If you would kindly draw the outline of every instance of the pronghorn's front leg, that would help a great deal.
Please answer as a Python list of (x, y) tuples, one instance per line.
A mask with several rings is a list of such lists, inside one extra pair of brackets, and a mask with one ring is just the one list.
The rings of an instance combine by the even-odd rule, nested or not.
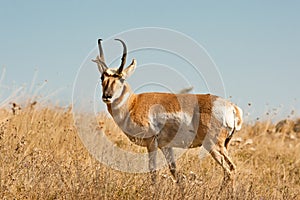
[(153, 183), (156, 182), (156, 159), (158, 147), (158, 143), (157, 138), (155, 135), (149, 142), (147, 146), (148, 153), (149, 159), (149, 169), (151, 174), (151, 178)]
[(173, 148), (171, 147), (165, 147), (161, 148), (161, 149), (167, 161), (169, 168), (170, 171), (173, 176), (177, 182), (179, 181), (178, 178), (176, 171), (176, 165), (174, 157)]

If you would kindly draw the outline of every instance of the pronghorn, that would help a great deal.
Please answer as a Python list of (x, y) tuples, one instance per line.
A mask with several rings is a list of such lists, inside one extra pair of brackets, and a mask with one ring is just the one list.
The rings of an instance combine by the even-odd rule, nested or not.
[(183, 94), (161, 93), (150, 93), (134, 94), (126, 80), (134, 71), (136, 67), (136, 61), (134, 58), (128, 67), (124, 69), (127, 55), (127, 48), (125, 44), (121, 39), (115, 39), (123, 45), (123, 54), (120, 67), (116, 68), (108, 68), (105, 62), (104, 55), (101, 43), (102, 39), (98, 39), (98, 47), (100, 53), (93, 62), (97, 63), (98, 68), (101, 75), (102, 87), (102, 99), (115, 122), (122, 130), (130, 140), (136, 144), (147, 148), (149, 157), (149, 169), (151, 173), (152, 180), (155, 181), (156, 177), (156, 158), (157, 150), (160, 149), (166, 158), (170, 171), (174, 178), (178, 181), (175, 161), (173, 153), (173, 147), (184, 148), (191, 148), (203, 146), (223, 168), (225, 173), (224, 180), (231, 179), (236, 167), (229, 157), (227, 150), (229, 142), (234, 132), (240, 130), (242, 125), (242, 110), (231, 102), (214, 95), (208, 94)]

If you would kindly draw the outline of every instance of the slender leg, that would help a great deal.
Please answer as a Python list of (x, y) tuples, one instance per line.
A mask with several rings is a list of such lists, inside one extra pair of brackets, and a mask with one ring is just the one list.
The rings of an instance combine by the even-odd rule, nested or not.
[(175, 179), (177, 182), (178, 180), (178, 178), (176, 172), (176, 165), (173, 152), (173, 148), (171, 147), (165, 147), (161, 148), (161, 149), (167, 161), (169, 168), (170, 171), (172, 175)]
[[(212, 149), (210, 153), (211, 153), (212, 157), (217, 161), (217, 163), (221, 165), (224, 170), (224, 178), (221, 185), (220, 190), (220, 191), (225, 189), (225, 188), (229, 189), (233, 189), (233, 191), (235, 190), (234, 181), (233, 175), (235, 170), (235, 166), (232, 162), (230, 158), (228, 157), (227, 152), (225, 149), (225, 147), (223, 147), (223, 150), (218, 150), (215, 148)], [(231, 182), (231, 187), (228, 188), (228, 186)]]
[(155, 136), (148, 145), (147, 147), (149, 159), (149, 168), (151, 175), (152, 182), (155, 183), (156, 181), (156, 162), (157, 150), (157, 146), (158, 146), (156, 137)]
[(223, 147), (222, 155), (223, 155), (226, 161), (230, 168), (230, 171), (233, 172), (234, 172), (236, 168), (235, 164), (234, 164), (229, 156), (228, 152), (226, 148), (225, 146), (225, 148)]
[(230, 138), (228, 138), (227, 142), (225, 139), (225, 142), (222, 138), (228, 134), (226, 129), (218, 129), (214, 130), (211, 130), (211, 132), (210, 136), (206, 138), (203, 144), (203, 146), (212, 156), (223, 168), (227, 177), (231, 178), (232, 173), (234, 172), (236, 168), (228, 154), (226, 147), (228, 145)]
[(229, 176), (231, 175), (231, 171), (229, 166), (227, 162), (226, 161), (225, 157), (222, 155), (221, 151), (216, 150), (216, 148), (213, 148), (210, 152), (210, 153), (215, 160), (216, 160), (218, 164), (222, 166), (225, 172), (225, 174), (229, 175)]

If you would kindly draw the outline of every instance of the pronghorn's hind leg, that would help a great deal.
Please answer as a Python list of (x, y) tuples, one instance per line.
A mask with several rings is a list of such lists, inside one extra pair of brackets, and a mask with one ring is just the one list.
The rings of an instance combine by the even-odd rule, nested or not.
[(229, 166), (230, 168), (230, 172), (233, 173), (235, 172), (236, 167), (232, 160), (231, 159), (228, 154), (227, 148), (225, 147), (224, 146), (221, 150), (222, 155), (224, 156), (225, 160)]
[(209, 133), (208, 134), (204, 141), (203, 146), (211, 155), (217, 162), (220, 166), (221, 165), (224, 171), (224, 178), (222, 182), (220, 187), (220, 191), (225, 189), (227, 190), (234, 191), (235, 189), (234, 182), (235, 166), (228, 154), (226, 146), (228, 145), (230, 139), (230, 135), (228, 139), (228, 130), (225, 128), (220, 128), (222, 129), (217, 129), (213, 130)]
[[(221, 165), (224, 171), (224, 177), (220, 187), (220, 191), (226, 189), (234, 190), (234, 180), (235, 166), (228, 155), (225, 147), (221, 148), (223, 149), (213, 148), (210, 152), (210, 153), (212, 156), (217, 162), (217, 163)], [(229, 186), (231, 187), (228, 187)]]
[(176, 181), (176, 182), (180, 181), (178, 179), (178, 176), (176, 172), (176, 165), (174, 157), (173, 148), (171, 147), (164, 147), (162, 148), (161, 149), (161, 150), (163, 153), (167, 161), (169, 169), (172, 175)]
[[(212, 156), (217, 162), (220, 166), (221, 165), (224, 170), (224, 180), (222, 185), (224, 185), (224, 182), (226, 186), (229, 181), (233, 181), (233, 176), (235, 172), (236, 167), (229, 156), (228, 153), (226, 146), (227, 146), (229, 141), (231, 137), (226, 137), (228, 133), (226, 129), (222, 129), (221, 131), (217, 131), (214, 133), (219, 132), (219, 136), (218, 134), (217, 137), (209, 137), (204, 140), (206, 140), (203, 145), (203, 146)], [(216, 139), (210, 139), (212, 138), (218, 138)]]
[(225, 175), (224, 179), (231, 178), (232, 174), (233, 169), (232, 171), (230, 165), (228, 162), (228, 158), (225, 157), (220, 150), (217, 150), (217, 148), (214, 148), (210, 150), (210, 153), (215, 160), (216, 160), (219, 165), (221, 165), (224, 170)]

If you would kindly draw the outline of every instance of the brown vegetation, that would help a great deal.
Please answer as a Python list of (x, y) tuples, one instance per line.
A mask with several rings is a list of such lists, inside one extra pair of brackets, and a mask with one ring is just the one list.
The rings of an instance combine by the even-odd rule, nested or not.
[[(209, 156), (199, 160), (199, 148), (187, 151), (177, 162), (178, 170), (187, 178), (179, 185), (171, 180), (167, 167), (159, 171), (160, 177), (156, 185), (152, 185), (148, 174), (135, 174), (116, 171), (100, 163), (91, 156), (81, 142), (78, 136), (70, 108), (65, 109), (57, 107), (39, 107), (36, 103), (21, 109), (15, 109), (17, 105), (13, 105), (13, 110), (0, 109), (0, 199), (7, 199), (139, 199), (300, 199), (300, 136), (296, 131), (295, 124), (286, 132), (286, 128), (276, 132), (276, 126), (268, 121), (258, 121), (252, 125), (245, 125), (233, 138), (229, 151), (237, 167), (237, 173), (235, 179), (236, 191), (225, 190), (219, 191), (220, 183), (222, 182), (223, 172), (220, 166)], [(99, 126), (115, 144), (125, 149), (138, 152), (144, 151), (144, 149), (131, 144), (110, 119), (100, 115), (99, 120)]]

